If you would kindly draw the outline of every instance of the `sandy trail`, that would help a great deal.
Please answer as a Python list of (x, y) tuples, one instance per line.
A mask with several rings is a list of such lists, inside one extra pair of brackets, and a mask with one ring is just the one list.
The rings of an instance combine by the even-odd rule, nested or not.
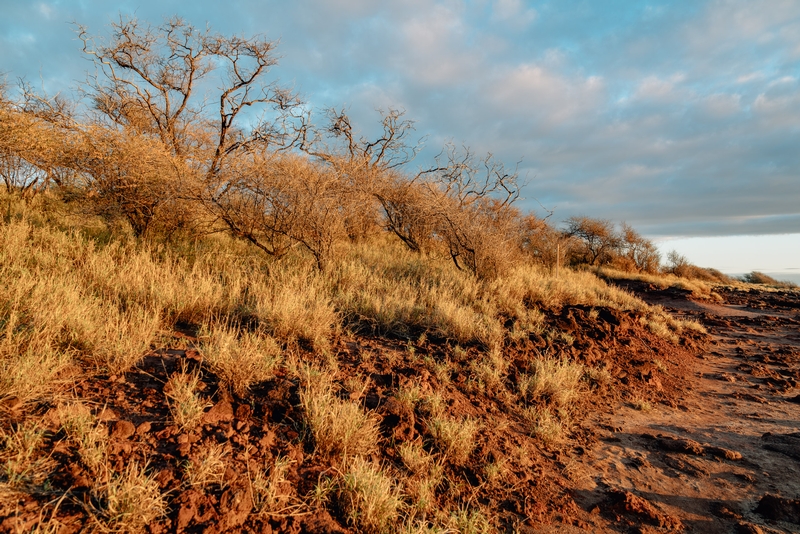
[[(612, 415), (600, 416), (590, 423), (598, 427), (599, 443), (584, 455), (573, 457), (567, 471), (576, 488), (575, 501), (589, 513), (587, 529), (593, 532), (658, 532), (677, 531), (711, 533), (748, 532), (800, 532), (800, 502), (790, 502), (800, 497), (800, 396), (795, 397), (800, 376), (800, 321), (795, 307), (770, 311), (748, 308), (746, 302), (735, 305), (719, 305), (655, 296), (649, 300), (662, 305), (676, 315), (698, 317), (712, 333), (712, 341), (697, 361), (687, 390), (675, 408), (660, 404), (646, 411), (623, 405)], [(765, 506), (755, 512), (764, 494), (782, 496), (778, 512)]]

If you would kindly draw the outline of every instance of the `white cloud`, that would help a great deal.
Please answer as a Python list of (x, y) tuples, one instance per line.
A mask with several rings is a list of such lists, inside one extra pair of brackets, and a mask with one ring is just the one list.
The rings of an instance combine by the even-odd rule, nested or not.
[(538, 14), (534, 8), (529, 8), (520, 0), (494, 0), (492, 7), (492, 19), (498, 22), (501, 22), (515, 29), (521, 29), (526, 27), (536, 19)]
[(493, 104), (507, 116), (523, 114), (531, 118), (535, 117), (550, 126), (562, 124), (592, 111), (602, 103), (605, 89), (604, 79), (596, 76), (582, 77), (567, 77), (537, 64), (523, 64), (500, 74), (486, 90)]
[(741, 111), (741, 95), (737, 94), (724, 94), (718, 93), (709, 96), (704, 99), (702, 104), (707, 114), (716, 118), (724, 118), (735, 114)]
[(52, 7), (46, 3), (39, 3), (36, 7), (38, 12), (47, 19), (52, 19), (54, 11)]
[(667, 78), (663, 78), (653, 75), (648, 76), (640, 81), (634, 93), (634, 99), (653, 100), (665, 102), (673, 101), (681, 96), (678, 93), (678, 84), (685, 80), (685, 75), (681, 73), (677, 73)]

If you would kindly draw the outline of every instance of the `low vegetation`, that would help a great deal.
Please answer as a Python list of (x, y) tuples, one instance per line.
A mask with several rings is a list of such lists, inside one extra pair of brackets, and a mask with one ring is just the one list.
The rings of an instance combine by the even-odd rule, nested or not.
[[(329, 520), (367, 532), (487, 532), (524, 523), (529, 492), (545, 492), (545, 482), (522, 474), (570, 438), (589, 398), (612, 397), (631, 384), (618, 382), (636, 350), (681, 351), (703, 328), (695, 322), (678, 320), (603, 279), (636, 278), (656, 284), (680, 284), (700, 296), (713, 297), (713, 283), (675, 259), (665, 273), (654, 245), (627, 226), (582, 217), (569, 219), (564, 230), (517, 208), (518, 174), (493, 158), (448, 146), (436, 161), (414, 173), (407, 169), (417, 150), (411, 122), (395, 109), (383, 112), (376, 139), (359, 136), (346, 113), (328, 109), (316, 125), (295, 95), (264, 78), (275, 59), (272, 41), (216, 35), (173, 18), (157, 28), (122, 18), (106, 42), (79, 31), (87, 54), (96, 60), (100, 75), (86, 88), (93, 106), (76, 112), (72, 103), (35, 94), (24, 86), (13, 99), (6, 87), (0, 94), (0, 171), (6, 187), (0, 200), (0, 408), (9, 415), (0, 424), (0, 519), (17, 528), (20, 501), (74, 523), (91, 518), (99, 530), (138, 532), (152, 523), (200, 529), (204, 507), (228, 507), (217, 519), (232, 529), (267, 521), (280, 530), (293, 521)], [(191, 85), (221, 68), (221, 114), (210, 116)], [(264, 110), (264, 122), (248, 126), (237, 118), (250, 106)], [(632, 332), (623, 348), (609, 343), (622, 331)], [(492, 507), (502, 501), (521, 511), (502, 514)], [(643, 410), (657, 392), (634, 401)]]

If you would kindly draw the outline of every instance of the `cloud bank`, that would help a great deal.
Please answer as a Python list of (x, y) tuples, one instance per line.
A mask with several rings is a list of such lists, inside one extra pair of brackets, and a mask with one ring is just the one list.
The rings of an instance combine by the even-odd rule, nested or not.
[(173, 0), (108, 3), (97, 0), (30, 2), (0, 1), (0, 70), (57, 91), (74, 86), (91, 64), (83, 59), (70, 22), (78, 21), (98, 35), (121, 13), (157, 22), (173, 13), (225, 33), (263, 33), (280, 41), (281, 64), (273, 71), (283, 82), (294, 85), (314, 108), (347, 106), (359, 125), (368, 130), (377, 118), (375, 108), (402, 107), (417, 124), (418, 133), (428, 136), (425, 157), (431, 158), (448, 139), (494, 155), (512, 165), (520, 160), (520, 170), (528, 179), (524, 207), (537, 210), (539, 202), (554, 210), (557, 221), (578, 214), (628, 221), (648, 235), (720, 235), (800, 232), (800, 3), (790, 0), (737, 0), (648, 2), (596, 1), (526, 2), (519, 0), (436, 1), (416, 0), (373, 2), (366, 0), (267, 2), (252, 0), (184, 3)]

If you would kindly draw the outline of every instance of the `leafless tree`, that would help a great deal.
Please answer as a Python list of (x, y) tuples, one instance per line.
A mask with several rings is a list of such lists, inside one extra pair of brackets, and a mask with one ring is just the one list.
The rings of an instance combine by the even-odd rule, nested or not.
[[(266, 79), (270, 68), (276, 64), (275, 43), (261, 36), (250, 37), (225, 36), (197, 28), (176, 16), (155, 27), (134, 18), (121, 18), (111, 25), (112, 34), (108, 41), (92, 37), (84, 27), (77, 28), (84, 52), (94, 60), (97, 70), (89, 79), (86, 88), (102, 120), (120, 129), (158, 140), (173, 156), (182, 160), (188, 170), (169, 192), (176, 197), (191, 197), (200, 201), (214, 215), (230, 225), (233, 219), (228, 216), (241, 199), (233, 201), (226, 196), (232, 189), (227, 180), (232, 175), (224, 170), (233, 157), (255, 151), (284, 150), (292, 145), (297, 128), (290, 125), (303, 117), (298, 97), (290, 90)], [(241, 233), (241, 228), (230, 227), (234, 233)]]
[(599, 264), (608, 263), (618, 251), (621, 241), (615, 230), (614, 225), (611, 221), (602, 219), (595, 219), (584, 216), (569, 217), (566, 222), (567, 226), (565, 233), (568, 237), (573, 237), (579, 239), (581, 244), (574, 252), (573, 262), (586, 264), (594, 266)]
[(478, 160), (468, 148), (459, 151), (452, 145), (448, 145), (437, 159), (437, 165), (425, 174), (425, 181), (429, 190), (438, 233), (446, 245), (450, 256), (457, 268), (467, 270), (479, 276), (494, 276), (506, 268), (511, 256), (518, 248), (518, 235), (519, 213), (513, 206), (520, 193), (517, 170), (509, 171), (490, 154)]
[(625, 222), (621, 223), (620, 240), (620, 247), (622, 256), (628, 261), (635, 270), (650, 273), (654, 273), (658, 271), (660, 265), (661, 257), (657, 247), (649, 240), (640, 235), (634, 228)]

